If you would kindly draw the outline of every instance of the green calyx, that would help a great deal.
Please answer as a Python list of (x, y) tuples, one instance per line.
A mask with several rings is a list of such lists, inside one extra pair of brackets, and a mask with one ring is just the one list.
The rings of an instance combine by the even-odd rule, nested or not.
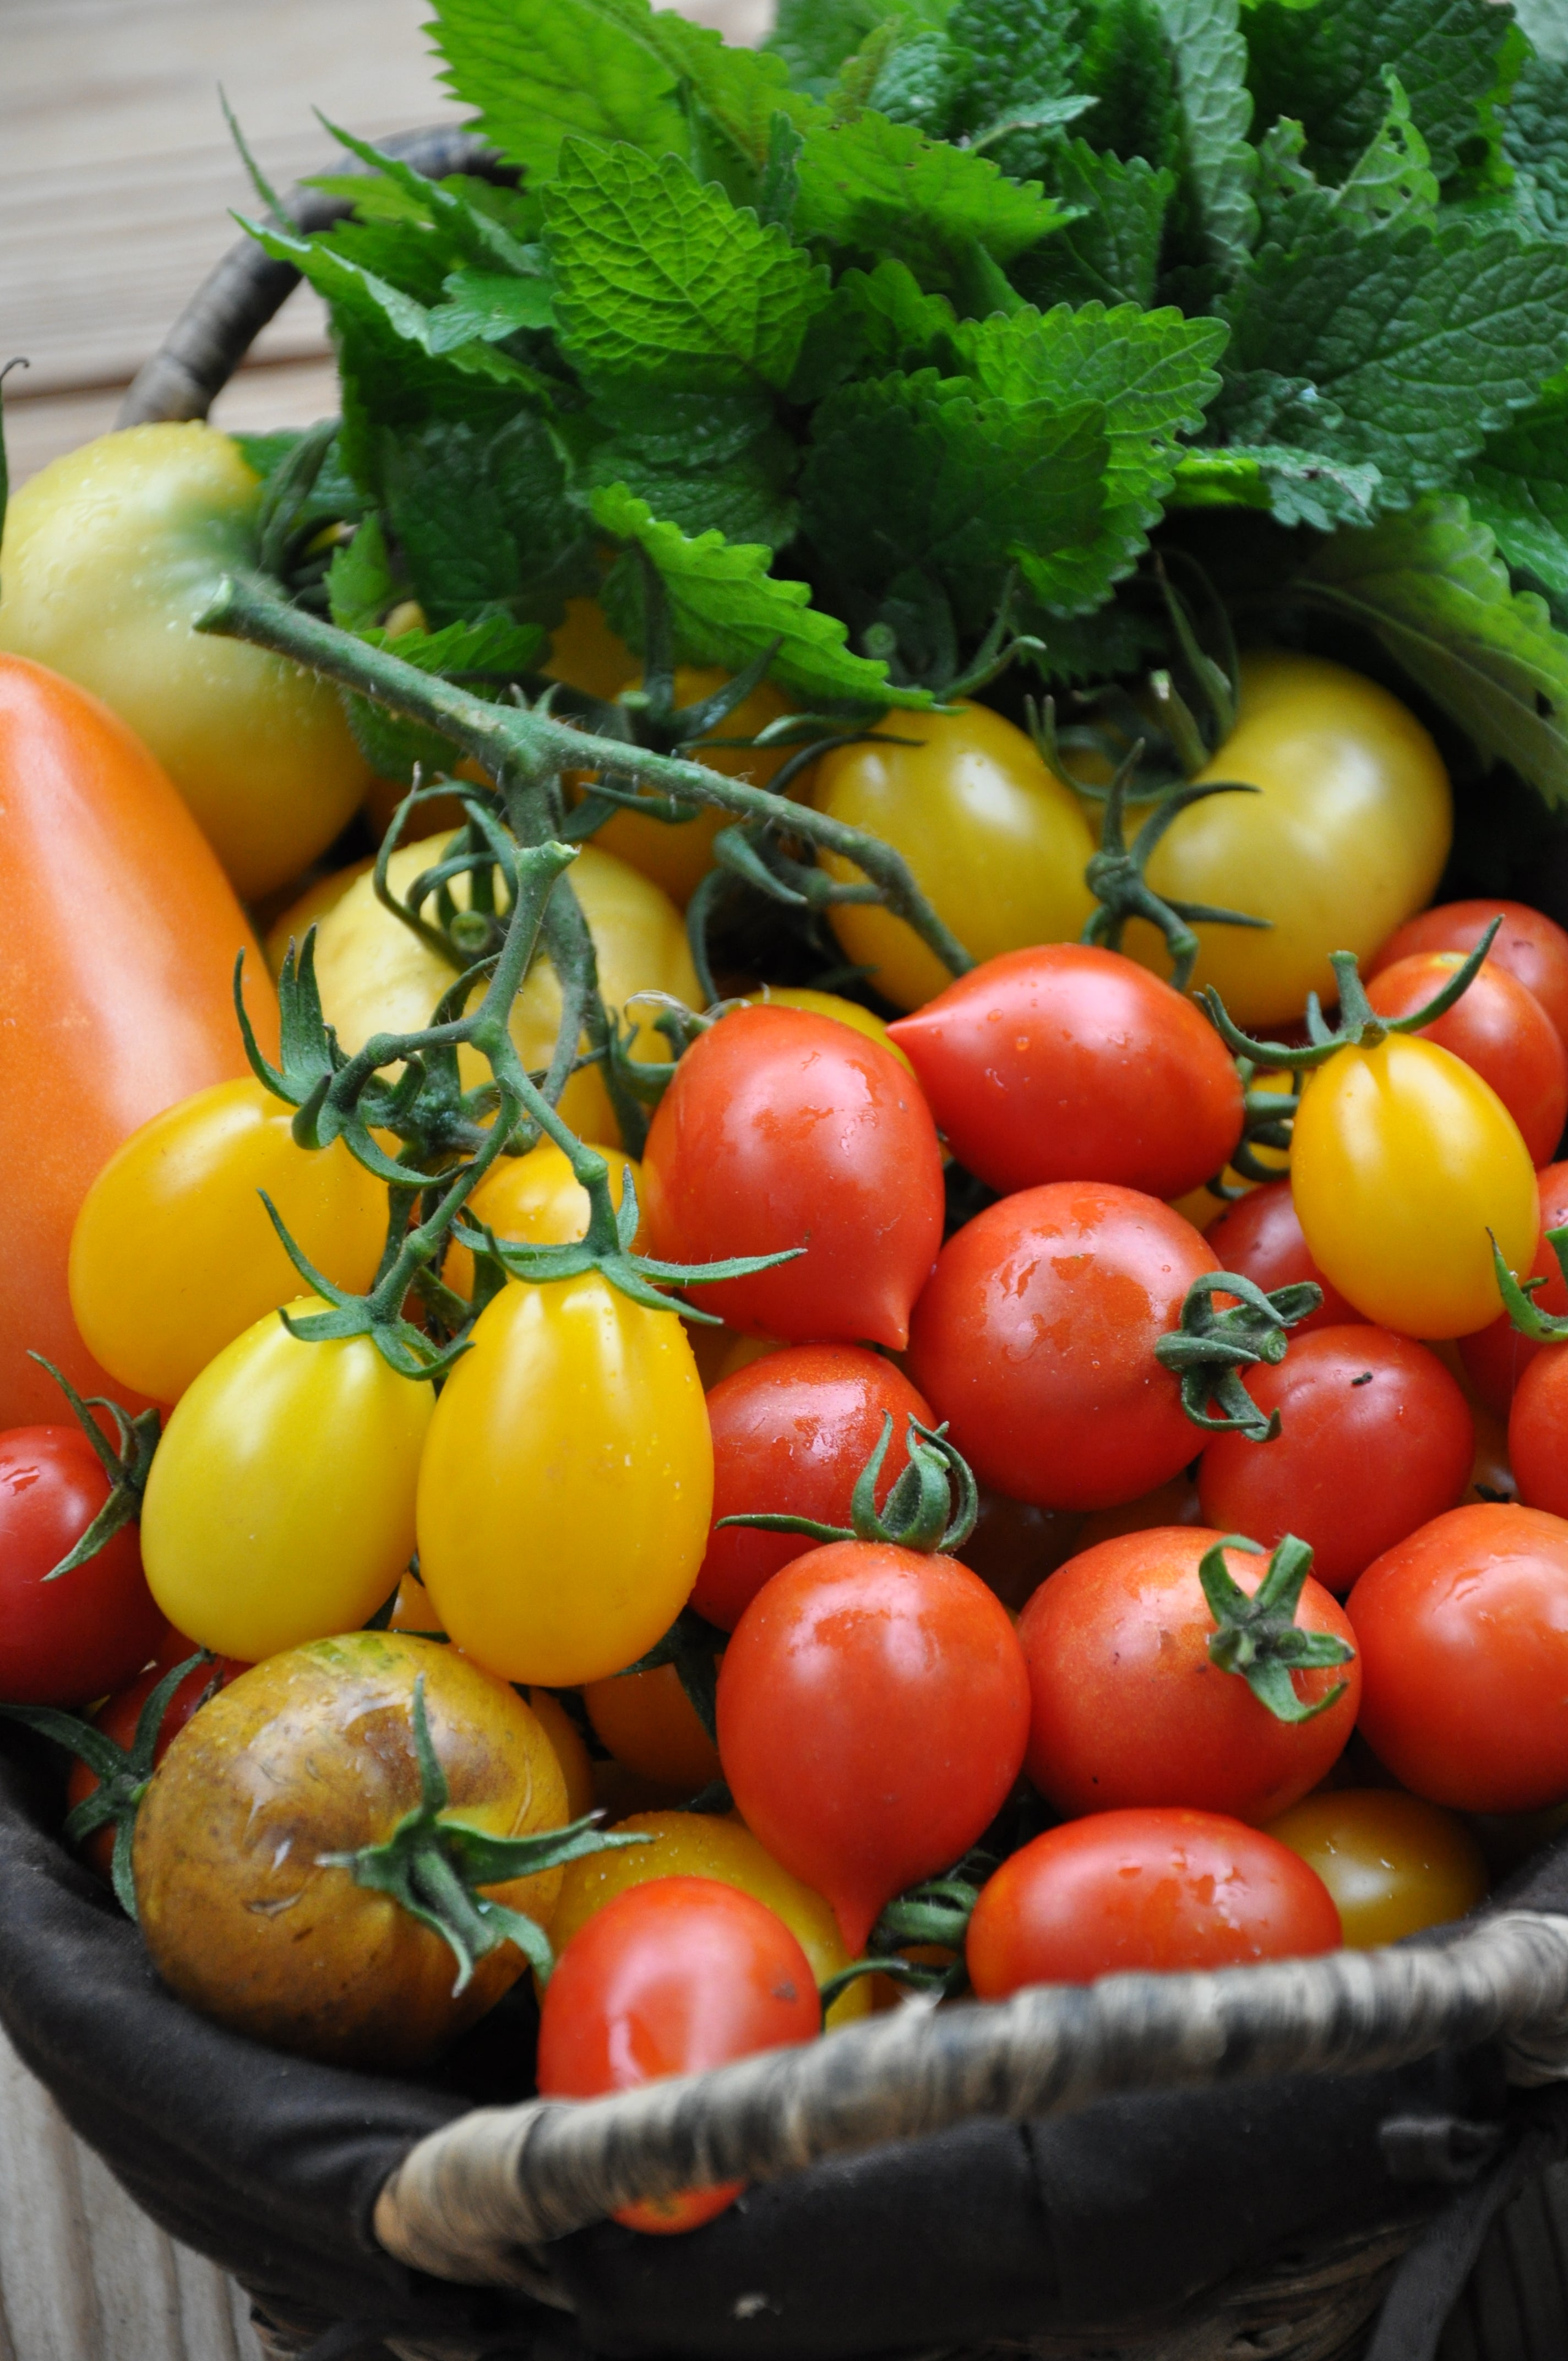
[(415, 1682), (411, 1710), (412, 1735), (421, 1781), (421, 1802), (380, 1844), (320, 1856), (320, 1866), (345, 1868), (361, 1886), (387, 1894), (413, 1917), (446, 1942), (458, 1966), (454, 1996), (466, 1989), (477, 1961), (506, 1941), (518, 1945), (543, 1983), (554, 1970), (554, 1956), (546, 1933), (533, 1919), (484, 1895), (480, 1888), (524, 1878), (596, 1852), (649, 1841), (639, 1834), (600, 1834), (594, 1813), (560, 1828), (521, 1838), (496, 1838), (448, 1814), (450, 1788), (431, 1737), (422, 1673)]
[[(1544, 1313), (1530, 1301), (1535, 1292), (1547, 1284), (1545, 1278), (1534, 1277), (1520, 1280), (1508, 1268), (1494, 1235), (1488, 1230), (1497, 1283), (1504, 1307), (1515, 1330), (1537, 1344), (1553, 1344), (1568, 1340), (1568, 1319)], [(1568, 1224), (1545, 1232), (1544, 1242), (1551, 1246), (1564, 1278), (1568, 1279)]]
[[(880, 1972), (933, 2001), (954, 1996), (968, 1982), (964, 1949), (969, 1923), (992, 1861), (969, 1856), (947, 1875), (925, 1882), (894, 1897), (883, 1910), (872, 1931), (867, 1953), (825, 1981), (819, 1987), (824, 2015), (845, 1990), (862, 1976)], [(903, 1947), (942, 1947), (955, 1955), (948, 1965), (908, 1959)]]
[(1345, 1691), (1342, 1681), (1313, 1705), (1304, 1704), (1295, 1691), (1291, 1672), (1340, 1665), (1354, 1659), (1354, 1650), (1336, 1634), (1302, 1631), (1294, 1621), (1312, 1558), (1310, 1546), (1288, 1533), (1273, 1552), (1266, 1575), (1250, 1599), (1233, 1578), (1223, 1560), (1227, 1548), (1262, 1556), (1260, 1545), (1245, 1537), (1232, 1534), (1212, 1546), (1200, 1564), (1200, 1580), (1217, 1629), (1207, 1643), (1210, 1659), (1219, 1669), (1243, 1676), (1255, 1697), (1276, 1719), (1288, 1723), (1306, 1722), (1329, 1709)]
[(1235, 1060), (1243, 1088), (1243, 1130), (1228, 1162), (1239, 1177), (1240, 1186), (1227, 1181), (1222, 1170), (1205, 1184), (1211, 1193), (1226, 1202), (1235, 1202), (1247, 1193), (1247, 1184), (1266, 1185), (1283, 1177), (1278, 1166), (1264, 1162), (1257, 1151), (1266, 1148), (1288, 1154), (1292, 1142), (1294, 1119), (1299, 1104), (1300, 1082), (1297, 1079), (1289, 1092), (1255, 1087), (1259, 1067), (1254, 1059), (1244, 1057)]
[[(1266, 1293), (1253, 1281), (1234, 1272), (1204, 1273), (1188, 1289), (1178, 1328), (1159, 1338), (1154, 1348), (1159, 1363), (1179, 1378), (1182, 1410), (1194, 1424), (1212, 1433), (1239, 1432), (1257, 1443), (1271, 1441), (1281, 1430), (1277, 1410), (1266, 1417), (1245, 1389), (1240, 1373), (1245, 1366), (1277, 1365), (1286, 1356), (1288, 1329), (1321, 1307), (1323, 1292), (1314, 1282), (1299, 1282)], [(1217, 1294), (1234, 1295), (1239, 1301), (1222, 1311), (1213, 1302)]]
[[(135, 1823), (141, 1799), (153, 1774), (163, 1722), (173, 1696), (185, 1679), (204, 1663), (214, 1663), (209, 1652), (198, 1650), (166, 1674), (148, 1697), (140, 1710), (130, 1747), (125, 1749), (91, 1721), (56, 1708), (14, 1704), (0, 1706), (0, 1713), (75, 1753), (95, 1775), (100, 1784), (70, 1812), (61, 1829), (68, 1843), (80, 1844), (99, 1828), (112, 1824), (115, 1831), (111, 1873), (115, 1894), (132, 1921), (137, 1917), (132, 1865)], [(212, 1679), (196, 1709), (215, 1694), (220, 1684), (215, 1664)]]
[(824, 1543), (850, 1541), (887, 1543), (924, 1554), (949, 1554), (970, 1537), (978, 1516), (978, 1491), (972, 1471), (946, 1433), (946, 1424), (930, 1430), (910, 1416), (906, 1432), (907, 1465), (894, 1483), (880, 1513), (875, 1505), (875, 1489), (894, 1434), (894, 1414), (885, 1411), (881, 1437), (857, 1479), (851, 1497), (851, 1524), (849, 1528), (785, 1514), (747, 1513), (720, 1518), (719, 1527), (737, 1525), (759, 1530), (802, 1534)]
[(1486, 957), (1502, 921), (1498, 916), (1442, 990), (1420, 1008), (1400, 1017), (1381, 1016), (1371, 1006), (1360, 978), (1356, 955), (1345, 950), (1330, 955), (1339, 986), (1339, 1023), (1331, 1028), (1324, 1018), (1317, 994), (1309, 994), (1305, 1014), (1308, 1045), (1293, 1045), (1255, 1041), (1232, 1022), (1216, 990), (1209, 986), (1200, 995), (1213, 1024), (1232, 1053), (1258, 1066), (1295, 1072), (1315, 1068), (1346, 1047), (1372, 1049), (1391, 1034), (1417, 1034), (1455, 1005), (1471, 984)]
[[(93, 1558), (123, 1527), (139, 1517), (142, 1498), (159, 1436), (159, 1412), (152, 1407), (133, 1417), (109, 1397), (82, 1397), (55, 1364), (35, 1351), (27, 1356), (47, 1371), (60, 1389), (110, 1483), (110, 1495), (73, 1547), (43, 1578), (52, 1582)], [(117, 1446), (110, 1444), (91, 1411), (100, 1408), (108, 1413), (116, 1430)]]

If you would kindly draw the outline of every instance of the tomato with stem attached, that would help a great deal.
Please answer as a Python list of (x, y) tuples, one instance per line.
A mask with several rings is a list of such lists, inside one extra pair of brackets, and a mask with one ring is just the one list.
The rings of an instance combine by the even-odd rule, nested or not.
[(1409, 920), (1389, 937), (1365, 968), (1368, 979), (1376, 978), (1393, 964), (1417, 953), (1472, 951), (1496, 918), (1503, 920), (1487, 955), (1487, 963), (1506, 971), (1529, 990), (1543, 1008), (1568, 1047), (1568, 931), (1542, 912), (1526, 905), (1499, 898), (1481, 898), (1439, 905)]
[[(589, 1194), (576, 1177), (567, 1155), (555, 1142), (545, 1137), (524, 1156), (499, 1159), (473, 1191), (465, 1207), (465, 1218), (477, 1226), (488, 1226), (499, 1239), (543, 1243), (571, 1243), (587, 1237), (590, 1213)], [(640, 1194), (641, 1167), (616, 1146), (598, 1147), (609, 1166), (611, 1203), (619, 1210), (628, 1176)], [(450, 1245), (442, 1270), (446, 1283), (465, 1297), (472, 1293), (474, 1276), (472, 1256), (461, 1241)], [(633, 1245), (641, 1251), (641, 1230)]]
[[(1459, 1349), (1467, 1378), (1485, 1406), (1506, 1422), (1519, 1381), (1542, 1346), (1518, 1330), (1505, 1311), (1489, 1325), (1460, 1339)], [(1559, 1162), (1542, 1168), (1537, 1172), (1540, 1236), (1530, 1268), (1513, 1267), (1520, 1280), (1532, 1278), (1544, 1282), (1530, 1293), (1536, 1311), (1555, 1318), (1568, 1317), (1568, 1283), (1547, 1234), (1568, 1224), (1568, 1162)]]
[[(1568, 1051), (1542, 1005), (1512, 974), (1488, 958), (1459, 1000), (1417, 1037), (1437, 1042), (1482, 1076), (1514, 1118), (1535, 1166), (1543, 1166), (1557, 1149), (1568, 1114)], [(1367, 984), (1367, 1000), (1379, 1016), (1405, 1016), (1430, 1004), (1463, 962), (1464, 954), (1449, 950), (1418, 953), (1380, 968)]]

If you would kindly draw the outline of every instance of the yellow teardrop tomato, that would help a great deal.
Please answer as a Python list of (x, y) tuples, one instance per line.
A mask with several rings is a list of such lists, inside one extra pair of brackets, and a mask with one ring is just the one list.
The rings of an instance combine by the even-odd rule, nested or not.
[[(1083, 874), (1094, 849), (1088, 822), (1071, 791), (1047, 769), (1028, 736), (989, 708), (967, 704), (954, 713), (899, 712), (881, 725), (883, 738), (917, 741), (910, 746), (870, 741), (830, 752), (819, 762), (810, 800), (828, 816), (875, 834), (901, 852), (938, 915), (977, 961), (1041, 942), (1076, 939), (1094, 905)], [(849, 959), (871, 970), (869, 981), (901, 1010), (917, 1008), (952, 981), (947, 970), (907, 925), (879, 906), (842, 905), (830, 909), (833, 928)], [(823, 854), (823, 865), (839, 882), (861, 882), (861, 872), (838, 855)]]
[[(315, 964), (324, 1013), (350, 1054), (378, 1031), (408, 1031), (423, 1027), (455, 972), (378, 902), (370, 876), (355, 882), (319, 926)], [(601, 992), (608, 1005), (618, 1010), (639, 990), (661, 990), (694, 1006), (701, 998), (680, 914), (662, 891), (621, 860), (586, 846), (568, 873), (595, 943)], [(535, 960), (514, 1006), (510, 1030), (524, 1063), (536, 1070), (549, 1063), (562, 1007), (559, 985), (546, 956)], [(596, 1068), (574, 1075), (560, 1100), (562, 1116), (582, 1138), (616, 1140), (620, 1135), (606, 1086)], [(389, 863), (389, 888), (400, 898), (419, 873), (438, 861), (449, 839), (439, 835), (398, 850)], [(631, 1010), (636, 1027), (633, 1056), (662, 1062), (670, 1055), (666, 1039), (652, 1027), (653, 1011)], [(458, 1057), (466, 1087), (488, 1081), (488, 1067), (466, 1048)], [(467, 879), (458, 878), (452, 887), (458, 906), (467, 906)]]
[[(178, 1630), (202, 1647), (253, 1664), (306, 1642), (355, 1630), (391, 1594), (413, 1551), (415, 1491), (420, 1455), (434, 1407), (431, 1385), (399, 1376), (366, 1336), (314, 1342), (299, 1340), (270, 1312), (227, 1346), (181, 1395), (159, 1444), (143, 1503), (141, 1538), (144, 1568), (156, 1601)], [(319, 1299), (304, 1297), (288, 1307), (299, 1315), (324, 1309)]]
[[(1255, 1028), (1299, 1017), (1310, 990), (1329, 1003), (1337, 994), (1329, 954), (1345, 948), (1366, 960), (1398, 925), (1431, 901), (1452, 840), (1452, 796), (1442, 761), (1426, 730), (1386, 689), (1338, 664), (1313, 656), (1271, 652), (1242, 659), (1238, 726), (1195, 782), (1237, 781), (1260, 793), (1211, 797), (1177, 817), (1148, 862), (1147, 881), (1160, 895), (1236, 909), (1271, 921), (1267, 932), (1201, 923), (1194, 987), (1216, 986), (1236, 1022)], [(1126, 928), (1124, 950), (1161, 976), (1169, 974), (1169, 955), (1157, 931), (1139, 920)]]
[(717, 1749), (687, 1697), (675, 1665), (667, 1664), (641, 1673), (627, 1673), (586, 1685), (582, 1697), (595, 1732), (611, 1755), (630, 1770), (690, 1795), (723, 1776)]
[(1493, 1233), (1511, 1270), (1527, 1273), (1536, 1248), (1540, 1219), (1538, 1192), (1529, 1151), (1503, 1104), (1474, 1070), (1431, 1040), (1392, 1033), (1373, 1048), (1344, 1048), (1308, 1076), (1295, 1124), (1291, 1157), (1292, 1195), (1310, 1254), (1319, 1269), (1365, 1317), (1408, 1335), (1431, 1340), (1468, 1334), (1488, 1324), (1502, 1310), (1487, 1233)]
[(317, 1152), (298, 1148), (291, 1130), (291, 1110), (251, 1078), (214, 1084), (148, 1122), (109, 1159), (87, 1193), (72, 1235), (68, 1277), (72, 1312), (84, 1343), (116, 1380), (160, 1402), (174, 1402), (216, 1354), (266, 1313), (299, 1294), (301, 1280), (275, 1233), (258, 1192), (266, 1191), (303, 1252), (328, 1279), (356, 1293), (369, 1286), (387, 1232), (387, 1191), (337, 1142)]
[[(594, 833), (594, 845), (628, 862), (684, 907), (701, 878), (713, 867), (712, 841), (723, 828), (734, 823), (735, 814), (712, 807), (688, 820), (671, 825), (622, 808)], [(704, 766), (759, 786), (767, 786), (795, 750), (786, 746), (764, 750), (708, 746), (684, 750)], [(753, 737), (792, 709), (788, 700), (765, 680), (714, 729), (716, 737)], [(721, 669), (679, 666), (674, 675), (676, 710), (698, 703), (715, 693), (730, 676)]]
[[(466, 1212), (477, 1224), (488, 1224), (499, 1238), (539, 1243), (569, 1243), (587, 1236), (590, 1212), (587, 1192), (576, 1180), (565, 1152), (547, 1138), (524, 1157), (501, 1159), (486, 1176), (468, 1201)], [(464, 1295), (472, 1293), (473, 1257), (459, 1242), (449, 1248), (442, 1272), (447, 1283)], [(612, 1202), (620, 1207), (628, 1170), (640, 1194), (640, 1167), (618, 1148), (600, 1148), (610, 1167), (609, 1185)]]
[[(731, 1818), (676, 1810), (641, 1812), (618, 1823), (620, 1831), (645, 1835), (652, 1841), (589, 1856), (567, 1866), (551, 1927), (551, 1939), (558, 1954), (582, 1925), (620, 1894), (653, 1879), (677, 1875), (703, 1876), (737, 1887), (773, 1910), (795, 1933), (819, 1984), (850, 1963), (833, 1912), (825, 1900), (778, 1863), (743, 1825)], [(870, 2012), (871, 1994), (864, 1977), (850, 1986), (828, 2013), (827, 2025), (831, 2028)]]
[(713, 1455), (705, 1403), (690, 1346), (677, 1316), (634, 1303), (594, 1271), (570, 1280), (507, 1286), (484, 1312), (437, 1404), (419, 1477), (418, 1538), (422, 1579), (452, 1641), (509, 1681), (559, 1686), (600, 1678), (633, 1662), (663, 1636), (686, 1600), (706, 1549), (712, 1499)]
[(865, 1006), (835, 994), (806, 987), (765, 984), (742, 997), (747, 1005), (773, 1005), (792, 1007), (831, 1017), (879, 1043), (912, 1074), (915, 1071), (903, 1049), (892, 1039), (885, 1020)]
[(51, 463), (12, 497), (0, 564), (0, 647), (34, 658), (95, 693), (136, 730), (170, 775), (244, 900), (254, 899), (297, 874), (339, 833), (357, 805), (368, 776), (334, 687), (283, 658), (236, 639), (200, 635), (191, 628), (225, 577), (256, 566), (261, 483), (228, 436), (202, 423), (145, 424), (101, 437)]
[(1393, 1789), (1342, 1789), (1310, 1795), (1269, 1825), (1267, 1832), (1302, 1858), (1325, 1883), (1338, 1908), (1347, 1948), (1371, 1948), (1398, 1941), (1415, 1932), (1461, 1917), (1477, 1905), (1489, 1888), (1486, 1864), (1476, 1839), (1456, 1816), (1412, 1795)]

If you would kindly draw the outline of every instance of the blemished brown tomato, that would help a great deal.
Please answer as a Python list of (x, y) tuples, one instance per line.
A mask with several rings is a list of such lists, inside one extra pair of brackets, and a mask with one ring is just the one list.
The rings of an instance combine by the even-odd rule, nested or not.
[[(1466, 1376), (1484, 1406), (1507, 1422), (1517, 1386), (1541, 1346), (1518, 1331), (1505, 1312), (1486, 1327), (1459, 1341), (1459, 1350)], [(1546, 1234), (1568, 1223), (1568, 1161), (1543, 1167), (1536, 1175), (1541, 1213), (1541, 1236), (1529, 1271), (1515, 1274), (1522, 1279), (1532, 1276), (1545, 1281), (1530, 1298), (1538, 1311), (1557, 1318), (1568, 1317), (1568, 1283)]]
[[(1420, 1032), (1450, 1051), (1486, 1080), (1513, 1117), (1538, 1169), (1556, 1151), (1568, 1114), (1568, 1051), (1545, 1009), (1523, 983), (1489, 958), (1456, 1004)], [(1464, 961), (1462, 952), (1452, 950), (1417, 953), (1381, 968), (1366, 988), (1370, 1005), (1381, 1016), (1399, 1017), (1414, 1013), (1439, 994)]]
[[(561, 1828), (566, 1820), (566, 1785), (544, 1728), (513, 1690), (449, 1647), (391, 1631), (366, 1631), (291, 1650), (245, 1673), (177, 1737), (142, 1799), (133, 1864), (143, 1935), (159, 1974), (181, 2000), (249, 2037), (297, 2053), (385, 2071), (427, 2062), (492, 2004), (524, 1969), (523, 1954), (509, 1941), (485, 1954), (460, 1995), (451, 1948), (393, 1899), (322, 1857), (384, 1841), (422, 1799), (411, 1708), (422, 1674), (432, 1741), (451, 1790), (446, 1816), (502, 1838)], [(560, 1869), (487, 1889), (504, 1905), (546, 1924), (560, 1890)]]
[[(104, 1702), (93, 1717), (94, 1726), (124, 1749), (130, 1749), (143, 1705), (167, 1674), (199, 1652), (170, 1626), (152, 1664)], [(155, 1745), (155, 1764), (161, 1762), (177, 1734), (202, 1707), (248, 1667), (235, 1659), (203, 1657), (174, 1690), (166, 1705)], [(115, 1830), (107, 1824), (91, 1833), (82, 1847), (83, 1855), (104, 1878), (111, 1873)], [(84, 1761), (73, 1761), (67, 1780), (67, 1806), (71, 1810), (98, 1788), (99, 1777)]]
[(633, 1772), (691, 1795), (721, 1778), (718, 1753), (685, 1693), (674, 1664), (664, 1664), (645, 1672), (623, 1674), (584, 1685), (583, 1699), (597, 1736), (613, 1756)]
[(1438, 905), (1408, 920), (1387, 939), (1364, 972), (1367, 980), (1375, 979), (1397, 962), (1418, 953), (1454, 950), (1464, 955), (1473, 950), (1495, 917), (1504, 920), (1486, 960), (1509, 973), (1533, 994), (1563, 1039), (1568, 1047), (1568, 932), (1542, 912), (1518, 902), (1488, 897)]
[(0, 930), (0, 1003), (11, 1015), (0, 1109), (0, 1201), (5, 1207), (5, 1251), (0, 1295), (0, 1429), (57, 1421), (62, 1401), (52, 1378), (27, 1356), (28, 1347), (55, 1362), (82, 1392), (124, 1395), (80, 1342), (66, 1290), (71, 1229), (90, 1185), (112, 1153), (148, 1118), (207, 1086), (247, 1072), (231, 996), (236, 953), (247, 952), (247, 1002), (263, 1048), (276, 1050), (278, 1006), (254, 938), (231, 886), (173, 785), (133, 732), (93, 696), (26, 658), (0, 653), (0, 857), (5, 882), (5, 920)]
[(1294, 1851), (1324, 1881), (1338, 1911), (1347, 1948), (1373, 1948), (1464, 1916), (1484, 1898), (1489, 1887), (1485, 1860), (1475, 1837), (1461, 1819), (1423, 1799), (1393, 1788), (1328, 1790), (1304, 1798), (1270, 1825), (1268, 1832)]
[(1294, 1204), (1288, 1179), (1257, 1185), (1209, 1223), (1203, 1233), (1220, 1268), (1252, 1279), (1264, 1292), (1307, 1280), (1321, 1288), (1324, 1300), (1320, 1309), (1293, 1325), (1291, 1344), (1314, 1330), (1357, 1322), (1363, 1317), (1321, 1273), (1310, 1257)]
[(1265, 1960), (1321, 1954), (1341, 1946), (1340, 1920), (1331, 1895), (1316, 1872), (1276, 1837), (1222, 1815), (1182, 1808), (1153, 1807), (1113, 1811), (1049, 1829), (1006, 1860), (982, 1890), (969, 1924), (965, 1956), (974, 1990), (982, 2000), (996, 2000), (1037, 1982), (1088, 1982), (1102, 1975), (1130, 1971), (1215, 1969)]
[[(1243, 1675), (1215, 1664), (1207, 1649), (1217, 1627), (1200, 1581), (1200, 1562), (1222, 1534), (1201, 1527), (1150, 1529), (1106, 1542), (1069, 1561), (1038, 1589), (1021, 1616), (1017, 1633), (1028, 1665), (1032, 1715), (1025, 1768), (1032, 1782), (1058, 1810), (1074, 1815), (1154, 1805), (1181, 1806), (1262, 1824), (1316, 1785), (1343, 1749), (1354, 1722), (1361, 1679), (1355, 1660), (1290, 1675), (1299, 1701), (1323, 1708), (1300, 1722), (1281, 1721), (1253, 1694)], [(1308, 1576), (1295, 1619), (1300, 1628), (1352, 1641), (1351, 1624), (1332, 1595)], [(1224, 1561), (1235, 1583), (1250, 1597), (1263, 1578), (1267, 1561), (1232, 1549)]]

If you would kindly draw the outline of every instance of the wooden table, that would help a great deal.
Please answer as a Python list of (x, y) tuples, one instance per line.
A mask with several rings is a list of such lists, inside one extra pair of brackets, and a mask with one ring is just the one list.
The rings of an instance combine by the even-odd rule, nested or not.
[[(438, 80), (422, 32), (428, 0), (0, 0), (0, 361), (21, 353), (30, 365), (7, 379), (5, 418), (13, 483), (112, 424), (126, 386), (236, 233), (229, 209), (253, 207), (252, 192), (224, 125), (217, 92), (221, 82), (263, 167), (280, 185), (330, 165), (334, 151), (311, 106), (366, 137), (461, 117)], [(97, 2158), (74, 2140), (49, 2099), (0, 2038), (0, 2361), (262, 2361), (243, 2297), (214, 2266), (169, 2241), (131, 2202)], [(303, 288), (284, 307), (214, 411), (217, 423), (236, 427), (298, 425), (333, 412), (337, 396), (321, 304)], [(769, 16), (768, 0), (687, 0), (683, 13), (754, 38)]]

